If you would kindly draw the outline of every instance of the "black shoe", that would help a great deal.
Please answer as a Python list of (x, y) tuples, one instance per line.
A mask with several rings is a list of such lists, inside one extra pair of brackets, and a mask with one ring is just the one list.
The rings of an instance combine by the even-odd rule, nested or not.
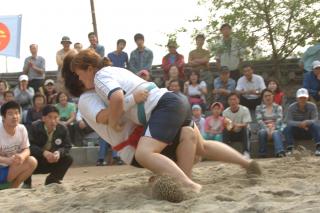
[(278, 158), (282, 158), (286, 156), (285, 152), (283, 151), (282, 151), (276, 154), (277, 159)]
[(104, 166), (108, 164), (104, 161), (105, 160), (100, 159), (98, 161), (97, 159), (96, 166)]
[(26, 189), (31, 189), (32, 188), (31, 184), (23, 183), (23, 186), (22, 184), (21, 188)]
[(292, 155), (293, 153), (293, 146), (289, 146), (288, 148), (287, 146), (286, 154), (288, 155)]
[(119, 158), (121, 157), (114, 157), (113, 160), (114, 161), (116, 165), (122, 165), (125, 163)]
[(45, 184), (46, 185), (53, 184), (54, 183), (58, 184), (62, 184), (60, 180), (55, 180), (51, 179), (53, 180), (49, 179), (50, 180), (46, 179)]

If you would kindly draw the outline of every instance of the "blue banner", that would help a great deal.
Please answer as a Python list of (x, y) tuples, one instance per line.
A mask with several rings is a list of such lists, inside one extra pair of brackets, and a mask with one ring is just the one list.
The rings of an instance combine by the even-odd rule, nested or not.
[(17, 57), (18, 59), (20, 56), (20, 48), (21, 28), (21, 22), (22, 16), (20, 15), (16, 15), (18, 16), (0, 16), (0, 55)]

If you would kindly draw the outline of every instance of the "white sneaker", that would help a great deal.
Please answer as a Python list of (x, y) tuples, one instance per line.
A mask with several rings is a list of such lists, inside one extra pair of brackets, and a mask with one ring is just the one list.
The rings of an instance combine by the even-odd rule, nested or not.
[(246, 159), (250, 159), (250, 153), (247, 151), (245, 151), (244, 150), (243, 155)]

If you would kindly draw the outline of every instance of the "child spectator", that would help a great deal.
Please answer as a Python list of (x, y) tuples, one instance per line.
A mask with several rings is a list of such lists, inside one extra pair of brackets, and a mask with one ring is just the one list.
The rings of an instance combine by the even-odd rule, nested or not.
[(184, 92), (187, 96), (191, 105), (197, 104), (201, 106), (203, 112), (204, 111), (206, 110), (206, 101), (205, 96), (207, 93), (207, 86), (205, 82), (203, 81), (200, 82), (200, 76), (198, 72), (192, 71), (189, 78), (189, 81), (185, 82), (184, 87)]
[(275, 103), (281, 106), (283, 101), (284, 94), (280, 88), (279, 82), (276, 80), (270, 80), (267, 85), (267, 88), (273, 92), (274, 98), (274, 103)]
[(192, 106), (192, 120), (194, 121), (198, 128), (202, 136), (206, 135), (205, 134), (205, 129), (204, 131), (205, 123), (205, 118), (203, 118), (202, 113), (201, 106), (196, 104)]
[(4, 95), (4, 102), (6, 103), (10, 101), (14, 101), (15, 100), (14, 93), (12, 90), (7, 90), (9, 91), (4, 92), (3, 97)]
[(33, 98), (33, 107), (29, 108), (27, 114), (25, 125), (27, 126), (27, 128), (35, 121), (43, 119), (42, 118), (42, 109), (45, 105), (46, 103), (45, 96), (39, 93), (37, 93)]
[(207, 117), (205, 120), (205, 139), (209, 140), (213, 140), (222, 142), (223, 137), (224, 121), (224, 117), (220, 115), (224, 109), (223, 105), (219, 102), (216, 102), (212, 104), (210, 108), (212, 112), (212, 115)]

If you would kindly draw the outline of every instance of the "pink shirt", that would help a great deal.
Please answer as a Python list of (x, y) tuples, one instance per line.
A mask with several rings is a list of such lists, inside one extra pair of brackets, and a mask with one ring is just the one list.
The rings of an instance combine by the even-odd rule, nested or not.
[(219, 118), (215, 118), (212, 116), (208, 116), (205, 120), (205, 132), (211, 134), (221, 134), (223, 132), (224, 126), (224, 117), (222, 116), (217, 117)]

